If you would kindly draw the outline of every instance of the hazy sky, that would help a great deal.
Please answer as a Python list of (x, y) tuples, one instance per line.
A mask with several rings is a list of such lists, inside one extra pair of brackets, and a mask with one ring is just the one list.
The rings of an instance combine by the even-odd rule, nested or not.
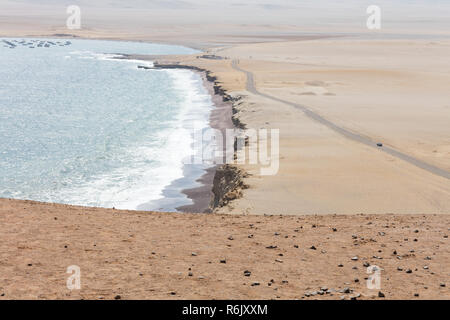
[(382, 10), (382, 20), (385, 27), (405, 29), (409, 28), (438, 30), (444, 28), (449, 28), (450, 12), (450, 0), (295, 0), (278, 0), (274, 1), (260, 0), (248, 0), (244, 2), (235, 0), (0, 0), (0, 17), (27, 16), (43, 15), (48, 16), (64, 14), (64, 9), (69, 5), (79, 5), (86, 17), (92, 21), (104, 21), (121, 20), (126, 23), (161, 24), (194, 24), (207, 23), (230, 24), (276, 24), (305, 26), (326, 28), (335, 25), (343, 25), (356, 28), (364, 27), (367, 18), (366, 9), (369, 5), (379, 5)]

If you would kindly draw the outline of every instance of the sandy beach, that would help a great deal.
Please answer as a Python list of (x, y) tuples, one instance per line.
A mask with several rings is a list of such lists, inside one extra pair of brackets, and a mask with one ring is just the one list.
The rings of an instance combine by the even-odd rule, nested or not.
[[(155, 61), (162, 66), (173, 65), (204, 70), (214, 81), (203, 80), (211, 95), (218, 87), (221, 93), (213, 96), (216, 106), (211, 116), (210, 125), (221, 130), (238, 123), (249, 129), (280, 129), (280, 165), (277, 175), (260, 176), (260, 165), (238, 164), (230, 168), (214, 167), (202, 178), (203, 187), (184, 191), (195, 203), (179, 210), (198, 214), (126, 211), (0, 199), (0, 299), (446, 299), (450, 299), (449, 284), (450, 247), (448, 242), (450, 205), (450, 108), (448, 88), (450, 81), (450, 40), (448, 32), (416, 29), (388, 30), (381, 36), (347, 25), (334, 29), (328, 25), (308, 28), (286, 24), (266, 23), (250, 24), (205, 22), (201, 28), (195, 23), (152, 22), (137, 11), (112, 10), (106, 17), (97, 9), (88, 12), (88, 23), (80, 30), (66, 30), (64, 10), (36, 7), (33, 16), (25, 15), (9, 0), (0, 19), (2, 37), (50, 37), (123, 40), (178, 44), (200, 49), (202, 53), (189, 56), (131, 56), (135, 59)], [(69, 291), (66, 286), (66, 268), (77, 264), (82, 270), (82, 290)], [(381, 269), (382, 287), (378, 290), (366, 289), (367, 268), (374, 265)], [(199, 214), (211, 203), (210, 214)], [(224, 93), (231, 101), (223, 102)]]
[[(381, 41), (334, 39), (306, 40), (269, 44), (247, 44), (225, 49), (211, 49), (211, 53), (226, 59), (216, 60), (194, 57), (161, 57), (160, 63), (190, 65), (209, 70), (218, 78), (218, 84), (232, 96), (242, 98), (235, 106), (235, 117), (248, 128), (269, 128), (280, 129), (280, 171), (276, 176), (260, 177), (259, 166), (239, 166), (251, 175), (244, 182), (250, 186), (241, 199), (217, 211), (224, 213), (290, 214), (375, 213), (418, 214), (422, 213), (441, 214), (450, 212), (450, 185), (448, 177), (449, 157), (448, 143), (450, 114), (445, 92), (449, 74), (445, 59), (450, 48), (449, 41), (410, 40), (406, 41)], [(331, 129), (292, 106), (274, 99), (305, 105), (314, 112), (343, 129), (403, 154), (438, 170), (426, 170), (399, 157), (350, 139)], [(424, 48), (435, 56), (424, 70), (421, 54), (410, 54), (406, 60), (401, 53), (407, 50), (420, 53), (420, 48)], [(239, 69), (253, 73), (256, 88), (263, 96), (248, 91), (246, 74), (233, 67), (233, 61), (239, 61)], [(333, 58), (318, 55), (327, 47), (336, 48)], [(387, 49), (390, 53), (389, 66), (380, 58)], [(298, 51), (304, 52), (301, 57), (293, 53)], [(252, 51), (252, 57), (244, 54)]]

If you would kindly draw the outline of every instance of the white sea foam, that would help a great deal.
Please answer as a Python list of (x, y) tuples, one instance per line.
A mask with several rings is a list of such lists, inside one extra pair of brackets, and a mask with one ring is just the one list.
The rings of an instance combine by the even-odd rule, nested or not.
[[(204, 87), (200, 76), (189, 70), (165, 70), (161, 72), (167, 72), (173, 81), (173, 92), (182, 99), (181, 107), (170, 127), (156, 134), (157, 145), (143, 146), (129, 150), (129, 154), (123, 157), (127, 159), (134, 159), (129, 164), (121, 168), (100, 176), (85, 184), (62, 190), (71, 203), (93, 206), (112, 207), (120, 209), (136, 209), (140, 205), (153, 202), (163, 198), (163, 190), (174, 181), (183, 177), (183, 167), (186, 159), (194, 155), (193, 144), (193, 129), (209, 127), (209, 117), (213, 104), (210, 96)], [(193, 186), (199, 177), (192, 177)], [(186, 198), (186, 204), (192, 202)]]
[[(184, 176), (183, 159), (191, 155), (193, 142), (192, 129), (195, 122), (207, 127), (212, 104), (199, 75), (187, 70), (151, 70), (137, 69), (138, 65), (153, 66), (152, 62), (121, 59), (115, 52), (126, 54), (189, 54), (193, 51), (187, 48), (139, 43), (73, 40), (71, 46), (29, 50), (22, 46), (15, 49), (0, 48), (2, 58), (0, 72), (4, 81), (1, 90), (4, 94), (0, 95), (0, 151), (0, 197), (7, 197), (92, 206), (135, 209), (141, 205), (166, 197), (165, 188)], [(176, 200), (182, 199), (182, 205), (190, 203), (181, 193)], [(197, 177), (192, 177), (192, 185)], [(18, 72), (17, 66), (22, 66)]]

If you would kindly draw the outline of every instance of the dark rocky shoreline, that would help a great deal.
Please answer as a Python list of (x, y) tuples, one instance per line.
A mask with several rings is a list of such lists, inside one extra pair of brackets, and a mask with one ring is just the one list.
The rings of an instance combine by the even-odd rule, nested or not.
[[(243, 182), (243, 178), (247, 175), (242, 170), (233, 165), (226, 164), (213, 166), (197, 181), (203, 184), (201, 187), (181, 191), (188, 196), (194, 203), (190, 205), (177, 208), (180, 212), (191, 212), (212, 213), (216, 209), (227, 205), (229, 202), (242, 197), (242, 190), (249, 187)], [(240, 100), (240, 97), (233, 97), (218, 83), (218, 79), (208, 70), (194, 66), (178, 64), (162, 64), (155, 61), (154, 67), (138, 66), (138, 68), (147, 69), (184, 69), (193, 71), (201, 74), (204, 81), (205, 86), (212, 96), (215, 107), (211, 114), (210, 121), (210, 127), (224, 132), (227, 129), (237, 128), (244, 129), (245, 125), (236, 118), (234, 104)]]

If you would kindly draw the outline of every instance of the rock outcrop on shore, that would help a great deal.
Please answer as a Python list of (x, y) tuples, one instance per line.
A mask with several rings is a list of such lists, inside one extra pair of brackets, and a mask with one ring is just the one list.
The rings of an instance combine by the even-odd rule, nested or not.
[[(212, 193), (213, 197), (207, 212), (214, 212), (215, 209), (227, 206), (231, 202), (240, 198), (243, 196), (242, 190), (249, 188), (242, 180), (249, 175), (242, 169), (230, 164), (217, 166), (212, 185)], [(220, 97), (224, 103), (228, 103), (231, 110), (231, 121), (235, 128), (241, 129), (245, 129), (245, 124), (236, 116), (237, 112), (236, 105), (241, 100), (241, 96), (233, 97), (220, 85), (217, 77), (213, 75), (211, 71), (196, 66), (177, 63), (162, 63), (155, 61), (153, 67), (141, 66), (137, 68), (150, 69), (154, 68), (161, 69), (185, 69), (205, 74), (205, 79), (213, 84), (213, 94)], [(211, 59), (208, 55), (205, 59)], [(213, 60), (223, 60), (214, 58)], [(225, 128), (218, 128), (222, 130)], [(235, 152), (237, 151), (235, 146)], [(200, 57), (205, 58), (205, 56)]]
[(214, 210), (215, 208), (222, 207), (228, 205), (232, 201), (238, 199), (242, 197), (242, 190), (249, 188), (243, 181), (246, 175), (246, 173), (234, 166), (228, 165), (224, 165), (219, 167), (216, 171), (213, 183), (213, 190), (214, 198), (211, 203), (211, 209)]

